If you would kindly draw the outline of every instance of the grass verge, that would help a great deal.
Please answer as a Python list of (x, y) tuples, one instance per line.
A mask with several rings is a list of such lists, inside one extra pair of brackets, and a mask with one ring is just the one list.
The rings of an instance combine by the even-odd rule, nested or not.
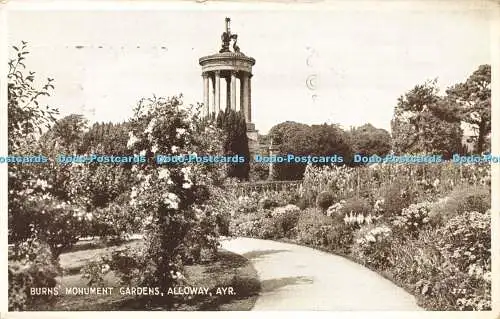
[[(126, 311), (157, 310), (192, 311), (202, 310), (207, 311), (221, 310), (226, 311), (242, 311), (251, 310), (256, 300), (261, 288), (257, 272), (248, 259), (242, 256), (222, 250), (218, 252), (215, 261), (207, 264), (190, 265), (185, 267), (184, 274), (192, 287), (201, 287), (208, 290), (210, 294), (198, 295), (193, 295), (189, 298), (182, 298), (175, 304), (173, 310), (160, 306), (150, 307), (148, 296), (132, 296), (122, 293), (127, 287), (121, 287), (119, 280), (112, 271), (104, 276), (105, 284), (101, 287), (113, 287), (113, 293), (97, 295), (95, 294), (83, 295), (65, 294), (66, 288), (76, 287), (80, 288), (87, 287), (87, 281), (80, 276), (80, 269), (88, 262), (97, 259), (120, 246), (112, 246), (93, 249), (79, 249), (60, 255), (60, 263), (63, 270), (63, 275), (57, 278), (60, 293), (51, 304), (41, 305), (32, 310), (47, 311)], [(141, 245), (142, 241), (136, 240), (125, 244), (129, 246)], [(227, 290), (228, 286), (232, 288), (233, 293), (222, 293), (222, 287)]]

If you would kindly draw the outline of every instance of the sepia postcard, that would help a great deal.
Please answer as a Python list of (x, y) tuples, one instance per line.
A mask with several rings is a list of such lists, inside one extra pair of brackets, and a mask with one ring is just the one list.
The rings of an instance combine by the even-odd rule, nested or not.
[(498, 318), (498, 231), (500, 144), (498, 133), (500, 70), (500, 4), (495, 1), (372, 1), (66, 1), (5, 1), (0, 6), (1, 76), (0, 103), (0, 207), (3, 261), (0, 318), (165, 317), (165, 310), (179, 316), (252, 317), (263, 311), (280, 311), (262, 315), (404, 318)]

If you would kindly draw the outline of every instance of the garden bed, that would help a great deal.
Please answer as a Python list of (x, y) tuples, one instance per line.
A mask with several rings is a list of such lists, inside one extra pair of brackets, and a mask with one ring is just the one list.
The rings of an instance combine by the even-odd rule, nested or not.
[[(433, 167), (435, 174), (444, 178), (430, 182), (423, 175), (413, 184), (408, 179), (411, 174), (397, 166), (392, 168), (403, 170), (389, 179), (379, 172), (387, 169), (374, 167), (378, 180), (373, 179), (373, 172), (364, 176), (355, 170), (336, 168), (307, 168), (302, 192), (294, 193), (289, 191), (256, 193), (226, 201), (233, 205), (224, 209), (232, 211), (229, 228), (231, 235), (289, 242), (317, 249), (345, 257), (378, 273), (415, 296), (420, 306), (428, 310), (491, 310), (491, 291), (490, 192), (488, 171), (482, 168), (470, 167), (458, 168), (447, 165)], [(357, 181), (350, 192), (334, 192), (345, 186), (345, 181)], [(454, 177), (457, 172), (465, 177), (459, 185), (454, 183), (459, 180), (448, 177), (450, 169)]]

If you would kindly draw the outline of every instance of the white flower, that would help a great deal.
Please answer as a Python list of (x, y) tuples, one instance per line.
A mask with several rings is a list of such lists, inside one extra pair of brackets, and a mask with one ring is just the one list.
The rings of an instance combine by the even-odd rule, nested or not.
[(106, 265), (103, 265), (101, 271), (104, 275), (106, 273), (110, 270), (110, 266), (108, 264), (104, 264)]
[(176, 276), (180, 279), (184, 279), (185, 278), (178, 270), (176, 273)]
[(191, 188), (191, 187), (193, 184), (189, 182), (184, 182), (182, 186), (182, 188), (187, 189)]
[(376, 238), (371, 234), (369, 234), (364, 238), (370, 242), (376, 242)]
[(172, 153), (176, 153), (178, 151), (179, 147), (174, 145), (174, 146), (171, 147), (171, 151)]
[(167, 193), (162, 195), (163, 201), (163, 203), (174, 209), (178, 209), (179, 199), (177, 195), (173, 193)]
[(159, 179), (170, 179), (170, 172), (169, 170), (165, 168), (161, 168), (159, 171), (158, 176)]
[(186, 129), (180, 128), (176, 128), (176, 137), (179, 138), (186, 133)]
[(153, 221), (153, 217), (151, 216), (149, 216), (144, 219), (144, 224), (148, 225), (152, 223)]
[(142, 150), (139, 154), (141, 156), (145, 156), (146, 154), (146, 150)]
[(364, 220), (364, 216), (360, 214), (358, 214), (356, 218), (356, 220), (358, 224), (362, 224)]
[(129, 149), (133, 147), (139, 140), (134, 134), (132, 131), (130, 132), (129, 133), (129, 139), (127, 143), (127, 148), (129, 148)]
[(156, 144), (152, 146), (151, 150), (154, 154), (155, 153), (158, 151), (158, 147)]
[(349, 218), (347, 214), (346, 214), (344, 218), (344, 223), (347, 224), (349, 223)]
[(372, 219), (371, 215), (368, 215), (365, 219), (366, 224), (371, 224), (372, 220)]
[(181, 170), (184, 175), (184, 179), (186, 180), (189, 179), (189, 175), (191, 172), (191, 167), (187, 166), (188, 167), (183, 167)]
[(147, 134), (154, 132), (153, 131), (154, 127), (156, 123), (156, 118), (153, 118), (149, 123), (145, 131), (143, 132)]
[(38, 186), (42, 188), (44, 191), (44, 189), (49, 187), (47, 181), (39, 179), (37, 179), (36, 182), (36, 186)]

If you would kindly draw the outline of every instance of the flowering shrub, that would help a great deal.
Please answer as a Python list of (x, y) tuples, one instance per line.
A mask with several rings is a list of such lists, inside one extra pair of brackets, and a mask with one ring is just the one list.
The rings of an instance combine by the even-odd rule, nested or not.
[(411, 236), (416, 236), (421, 229), (429, 224), (429, 213), (432, 207), (432, 203), (428, 202), (420, 202), (422, 203), (413, 204), (408, 207), (403, 209), (400, 215), (395, 216), (393, 220), (393, 224), (396, 230), (397, 229), (403, 234)]
[(467, 212), (462, 215), (457, 216), (448, 221), (445, 226), (438, 230), (440, 235), (438, 242), (438, 246), (443, 254), (447, 258), (462, 271), (474, 277), (479, 277), (487, 280), (491, 275), (491, 244), (490, 217), (489, 211), (485, 213), (471, 212)]
[(102, 208), (107, 206), (114, 201), (121, 195), (129, 192), (132, 181), (131, 170), (119, 165), (105, 165), (97, 163), (92, 164), (73, 164), (67, 165), (71, 168), (69, 171), (67, 192), (70, 197), (78, 201), (79, 205), (91, 211), (95, 208)]
[(310, 245), (314, 245), (319, 246), (328, 242), (326, 237), (329, 229), (333, 228), (334, 222), (332, 218), (326, 216), (316, 209), (314, 208), (310, 208), (301, 212), (297, 224), (297, 236), (296, 238), (298, 242)]
[(357, 259), (370, 266), (380, 269), (386, 269), (389, 265), (390, 242), (392, 231), (388, 226), (384, 225), (372, 226), (374, 225), (368, 225), (360, 228), (355, 235), (355, 240), (353, 248), (353, 256)]
[[(143, 284), (165, 288), (172, 286), (178, 278), (172, 274), (182, 271), (182, 264), (199, 261), (203, 248), (213, 249), (217, 248), (216, 216), (206, 200), (209, 196), (198, 196), (201, 192), (206, 193), (212, 186), (220, 184), (221, 170), (215, 165), (207, 165), (190, 163), (158, 167), (151, 162), (140, 166), (134, 166), (136, 170), (136, 185), (132, 188), (129, 205), (139, 216), (144, 216), (147, 246), (143, 254), (150, 270), (144, 280)], [(198, 108), (183, 108), (180, 97), (164, 98), (154, 98), (140, 100), (130, 124), (133, 129), (127, 146), (136, 154), (141, 154), (152, 157), (158, 154), (199, 154), (207, 155), (221, 152), (221, 133), (210, 124), (200, 121)]]
[(274, 222), (276, 234), (280, 237), (290, 237), (290, 232), (297, 224), (299, 217), (300, 212), (300, 208), (294, 205), (290, 204), (289, 205), (282, 207), (275, 208), (271, 214), (271, 216)]
[(232, 224), (230, 228), (230, 234), (236, 236), (262, 238), (262, 237), (261, 233), (263, 224), (264, 224), (263, 220), (257, 219), (254, 220), (250, 220), (239, 223)]
[(444, 238), (439, 230), (429, 228), (420, 232), (416, 238), (407, 239), (395, 237), (391, 243), (390, 262), (391, 266), (390, 273), (396, 281), (412, 289), (426, 308), (430, 310), (491, 310), (491, 284), (488, 275), (479, 277), (462, 271), (443, 254), (440, 241)]

